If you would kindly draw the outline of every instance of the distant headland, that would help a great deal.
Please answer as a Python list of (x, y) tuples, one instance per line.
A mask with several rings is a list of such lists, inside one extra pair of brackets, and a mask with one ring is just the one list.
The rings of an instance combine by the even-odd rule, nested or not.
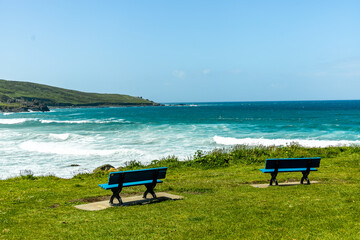
[(62, 107), (68, 108), (83, 107), (99, 107), (122, 106), (159, 106), (162, 105), (141, 97), (135, 97), (127, 95), (117, 94), (108, 94), (90, 93), (66, 89), (40, 84), (28, 82), (4, 80), (0, 79), (0, 112), (10, 112), (49, 111), (51, 107), (57, 108)]

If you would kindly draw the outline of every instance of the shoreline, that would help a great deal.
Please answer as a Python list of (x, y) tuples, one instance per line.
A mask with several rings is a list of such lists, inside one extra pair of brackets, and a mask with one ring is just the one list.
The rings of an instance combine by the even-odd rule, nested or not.
[(81, 105), (63, 106), (48, 106), (50, 110), (53, 109), (65, 109), (70, 108), (68, 109), (81, 108), (104, 108), (121, 107), (154, 107), (165, 106), (165, 105), (157, 103), (158, 104), (130, 104), (112, 105)]
[(120, 166), (114, 166), (115, 164), (106, 163), (92, 169), (87, 169), (79, 164), (75, 163), (61, 167), (66, 167), (72, 169), (73, 175), (70, 177), (64, 177), (58, 176), (50, 172), (46, 174), (38, 175), (30, 169), (20, 170), (18, 175), (8, 177), (0, 180), (3, 181), (30, 176), (35, 178), (42, 177), (48, 177), (50, 176), (62, 179), (72, 179), (79, 175), (87, 174), (88, 175), (96, 174), (98, 172), (123, 171), (121, 170), (136, 169), (158, 167), (192, 167), (204, 169), (221, 168), (239, 164), (264, 164), (266, 159), (275, 158), (319, 157), (324, 158), (333, 158), (338, 157), (344, 154), (360, 154), (360, 145), (348, 146), (311, 147), (304, 147), (297, 144), (283, 146), (265, 146), (261, 145), (255, 146), (237, 145), (226, 148), (215, 148), (209, 151), (205, 151), (199, 150), (195, 151), (191, 158), (181, 159), (174, 155), (170, 155), (153, 160), (147, 163), (136, 160), (126, 162)]
[[(359, 135), (359, 127), (356, 123), (360, 114), (357, 104), (349, 108), (348, 103), (338, 110), (333, 110), (332, 104), (322, 106), (310, 104), (290, 104), (274, 109), (272, 105), (215, 104), (202, 106), (195, 108), (189, 106), (183, 107), (171, 107), (155, 108), (151, 107), (123, 108), (130, 105), (117, 105), (77, 106), (53, 106), (52, 111), (47, 113), (23, 113), (4, 115), (0, 119), (2, 152), (3, 156), (3, 166), (0, 175), (2, 179), (19, 175), (19, 171), (28, 169), (34, 171), (36, 175), (45, 175), (53, 173), (61, 177), (69, 178), (78, 173), (84, 171), (90, 172), (100, 165), (108, 163), (116, 167), (123, 165), (128, 161), (138, 160), (147, 165), (153, 160), (172, 155), (178, 156), (182, 161), (195, 155), (196, 150), (211, 151), (215, 148), (229, 148), (235, 145), (248, 144), (253, 149), (259, 145), (272, 146), (287, 145), (297, 141), (301, 146), (314, 147), (320, 147), (336, 146), (340, 144), (351, 145), (360, 142)], [(70, 164), (78, 164), (82, 166), (70, 168)], [(304, 110), (299, 111), (299, 106), (305, 106)]]
[(25, 109), (21, 109), (19, 112), (17, 108), (13, 111), (0, 111), (0, 113), (20, 113), (39, 112), (49, 112), (53, 109), (72, 109), (91, 108), (113, 108), (132, 107), (159, 107), (166, 106), (163, 104), (158, 103), (154, 104), (133, 104), (109, 105), (88, 105), (80, 106), (76, 105), (68, 106), (44, 106), (48, 108), (49, 109), (44, 111), (42, 110), (34, 110), (30, 108), (26, 111), (22, 111)]

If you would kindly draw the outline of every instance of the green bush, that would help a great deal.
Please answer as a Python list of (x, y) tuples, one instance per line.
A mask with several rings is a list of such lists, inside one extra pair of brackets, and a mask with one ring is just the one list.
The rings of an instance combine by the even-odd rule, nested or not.
[(37, 178), (37, 176), (36, 178), (31, 170), (23, 170), (25, 171), (20, 171), (20, 173), (21, 179), (32, 180), (36, 180)]
[(208, 153), (198, 150), (195, 154), (193, 158), (193, 161), (191, 161), (191, 165), (196, 166), (200, 166), (204, 168), (212, 168), (223, 167), (228, 166), (231, 159), (231, 155), (228, 154), (225, 150), (221, 149), (216, 149)]
[(136, 169), (143, 168), (146, 166), (144, 165), (139, 161), (133, 160), (125, 162), (125, 168), (128, 169)]
[(152, 167), (179, 167), (184, 165), (184, 163), (183, 161), (179, 161), (179, 158), (174, 155), (171, 155), (166, 157), (159, 159), (161, 160), (153, 160), (149, 166)]

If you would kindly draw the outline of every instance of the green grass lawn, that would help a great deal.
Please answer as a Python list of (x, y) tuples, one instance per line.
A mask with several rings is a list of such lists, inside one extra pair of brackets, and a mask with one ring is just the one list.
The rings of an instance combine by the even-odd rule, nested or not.
[[(207, 167), (196, 159), (185, 162), (179, 162), (171, 158), (156, 162), (148, 167), (168, 165), (168, 172), (165, 181), (156, 187), (155, 192), (164, 191), (183, 196), (185, 200), (171, 201), (126, 207), (115, 207), (93, 212), (76, 209), (74, 205), (87, 204), (82, 200), (112, 194), (96, 185), (107, 182), (108, 173), (80, 174), (71, 179), (62, 179), (51, 176), (43, 177), (34, 177), (30, 175), (0, 181), (0, 239), (360, 239), (360, 154), (358, 148), (308, 149), (298, 148), (290, 154), (301, 157), (316, 150), (322, 158), (319, 171), (310, 173), (310, 181), (319, 181), (320, 183), (308, 185), (298, 185), (282, 187), (254, 188), (250, 183), (268, 183), (271, 175), (262, 173), (258, 169), (264, 167), (264, 160), (249, 162), (255, 155), (242, 159), (231, 158), (225, 166)], [(278, 178), (279, 182), (290, 180), (300, 181), (301, 173), (279, 173)], [(123, 194), (140, 194), (145, 190), (144, 186), (124, 188)], [(292, 147), (280, 150), (279, 157), (289, 157)], [(261, 159), (275, 149), (268, 148), (257, 158)], [(133, 162), (129, 169), (142, 167)], [(211, 153), (205, 156), (214, 155), (221, 159), (218, 154)], [(233, 151), (224, 155), (237, 155)], [(331, 152), (330, 157), (323, 157)]]

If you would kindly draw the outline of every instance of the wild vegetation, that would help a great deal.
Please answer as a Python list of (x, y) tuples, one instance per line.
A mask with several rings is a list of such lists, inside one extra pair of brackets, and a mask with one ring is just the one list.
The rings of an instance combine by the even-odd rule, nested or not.
[[(94, 173), (79, 174), (71, 179), (62, 179), (52, 176), (34, 176), (31, 171), (23, 172), (22, 176), (0, 181), (0, 239), (357, 239), (360, 228), (359, 218), (360, 206), (360, 147), (304, 148), (294, 144), (286, 147), (253, 147), (238, 146), (231, 149), (217, 149), (209, 153), (200, 151), (196, 152), (193, 158), (181, 162), (175, 155), (156, 160), (145, 166), (138, 161), (128, 162), (122, 169), (134, 169), (164, 166), (168, 167), (167, 178), (155, 188), (157, 192), (164, 191), (184, 196), (184, 200), (164, 202), (127, 207), (115, 207), (100, 211), (92, 212), (75, 209), (75, 205), (84, 204), (104, 196), (109, 196), (110, 192), (101, 189), (96, 185), (106, 182), (109, 172), (101, 171)], [(309, 185), (297, 185), (282, 187), (254, 188), (251, 183), (269, 183), (270, 176), (262, 173), (257, 169), (264, 168), (265, 158), (311, 157), (322, 157), (319, 171), (310, 173), (310, 180), (319, 182)], [(278, 175), (279, 182), (292, 181), (299, 181), (302, 173), (283, 173)], [(144, 186), (124, 188), (122, 195), (139, 194), (144, 191)]]
[(27, 82), (0, 80), (0, 111), (25, 111), (29, 110), (40, 111), (48, 111), (48, 106), (63, 107), (73, 107), (96, 106), (130, 106), (143, 105), (150, 106), (158, 104), (146, 99), (139, 97), (133, 97), (128, 95), (112, 94), (108, 94), (88, 93), (55, 87), (39, 84)]

